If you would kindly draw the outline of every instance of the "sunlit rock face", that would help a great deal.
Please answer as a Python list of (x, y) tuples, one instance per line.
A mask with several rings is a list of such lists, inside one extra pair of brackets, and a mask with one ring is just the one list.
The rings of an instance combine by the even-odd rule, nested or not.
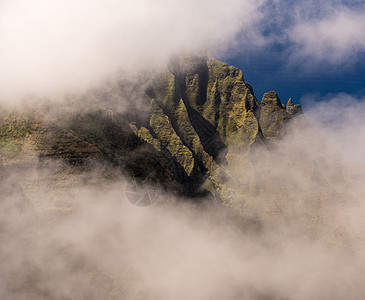
[(244, 181), (252, 183), (245, 186), (248, 190), (252, 184), (253, 175), (249, 172), (253, 167), (252, 148), (259, 147), (266, 152), (270, 145), (281, 138), (285, 133), (288, 122), (294, 117), (303, 114), (299, 106), (294, 106), (291, 99), (288, 103), (288, 108), (282, 104), (276, 92), (272, 91), (265, 94), (261, 102), (256, 99), (252, 87), (244, 81), (243, 72), (234, 67), (210, 57), (203, 57), (183, 56), (171, 60), (169, 70), (154, 80), (146, 93), (151, 99), (149, 119), (139, 128), (133, 125), (136, 134), (147, 143), (153, 145), (156, 150), (161, 152), (178, 166), (172, 171), (177, 179), (188, 185), (192, 183), (191, 190), (195, 192), (202, 187), (210, 192), (217, 198), (226, 201), (231, 193), (231, 189), (227, 183), (229, 175), (227, 170), (243, 164), (247, 166), (247, 177)]
[[(25, 164), (54, 161), (63, 161), (62, 167), (68, 170), (76, 170), (81, 173), (90, 171), (90, 165), (99, 162), (137, 180), (150, 180), (166, 189), (175, 190), (177, 194), (193, 197), (212, 195), (221, 202), (229, 201), (234, 189), (229, 179), (235, 167), (244, 168), (246, 176), (239, 181), (243, 189), (252, 190), (255, 185), (255, 174), (254, 165), (257, 158), (252, 150), (258, 148), (265, 152), (285, 134), (287, 125), (290, 120), (302, 114), (300, 106), (294, 105), (291, 98), (286, 106), (282, 104), (275, 91), (265, 93), (261, 102), (256, 99), (252, 87), (244, 81), (243, 71), (210, 57), (181, 56), (172, 59), (166, 71), (150, 80), (142, 98), (145, 107), (150, 107), (147, 114), (139, 114), (139, 108), (135, 108), (131, 111), (117, 113), (108, 107), (108, 102), (101, 98), (98, 104), (83, 112), (75, 111), (60, 120), (59, 117), (50, 118), (46, 112), (36, 111), (24, 113), (16, 112), (3, 112), (1, 122), (1, 156), (4, 165)], [(127, 84), (121, 84), (120, 88), (125, 89)]]

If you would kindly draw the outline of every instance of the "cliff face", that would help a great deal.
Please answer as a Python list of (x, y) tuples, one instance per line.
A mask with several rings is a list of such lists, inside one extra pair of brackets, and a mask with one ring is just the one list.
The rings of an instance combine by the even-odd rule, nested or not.
[(0, 130), (1, 138), (0, 151), (4, 165), (12, 165), (28, 159), (32, 155), (44, 160), (59, 158), (67, 163), (68, 168), (81, 169), (90, 161), (101, 160), (119, 168), (126, 174), (142, 180), (148, 177), (156, 184), (175, 190), (180, 194), (193, 197), (211, 194), (217, 199), (228, 202), (234, 189), (229, 179), (230, 175), (227, 169), (232, 170), (236, 166), (245, 166), (248, 175), (241, 183), (245, 189), (254, 189), (254, 179), (255, 175), (253, 150), (256, 146), (266, 151), (285, 134), (287, 122), (294, 117), (303, 114), (299, 105), (294, 106), (290, 98), (286, 106), (282, 104), (277, 94), (272, 91), (265, 94), (261, 102), (257, 100), (250, 85), (245, 83), (242, 71), (212, 58), (183, 56), (172, 60), (168, 71), (156, 77), (146, 91), (146, 101), (150, 108), (148, 116), (135, 121), (131, 115), (118, 114), (100, 108), (70, 116), (70, 120), (63, 125), (45, 119), (34, 114), (3, 113)]
[(148, 95), (152, 98), (149, 121), (145, 126), (134, 127), (136, 134), (147, 143), (153, 145), (157, 151), (167, 152), (179, 167), (178, 177), (186, 182), (190, 180), (194, 182), (203, 181), (202, 185), (213, 193), (217, 198), (226, 199), (230, 188), (225, 184), (228, 175), (225, 168), (233, 169), (237, 164), (245, 164), (248, 170), (253, 167), (251, 153), (253, 148), (257, 146), (266, 150), (285, 134), (286, 124), (295, 116), (303, 113), (299, 105), (294, 106), (290, 98), (286, 107), (282, 104), (277, 94), (273, 91), (266, 93), (261, 102), (257, 100), (250, 85), (245, 83), (242, 71), (212, 58), (181, 57), (172, 61), (168, 72), (157, 78), (148, 91)]

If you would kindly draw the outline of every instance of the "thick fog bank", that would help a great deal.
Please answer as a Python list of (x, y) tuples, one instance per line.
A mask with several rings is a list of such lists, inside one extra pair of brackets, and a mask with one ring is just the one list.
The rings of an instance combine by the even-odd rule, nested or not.
[[(257, 169), (266, 168), (265, 176), (257, 177), (257, 189), (251, 193), (242, 191), (243, 198), (236, 201), (246, 201), (246, 210), (238, 212), (207, 200), (202, 205), (179, 201), (167, 194), (161, 194), (154, 205), (143, 208), (132, 205), (125, 193), (125, 179), (119, 178), (112, 183), (105, 181), (72, 180), (73, 189), (47, 186), (48, 174), (55, 170), (13, 169), (2, 167), (1, 196), (1, 266), (0, 287), (2, 299), (187, 299), (361, 299), (365, 293), (363, 283), (365, 279), (364, 232), (364, 181), (365, 171), (362, 159), (354, 159), (364, 148), (363, 142), (364, 122), (361, 116), (364, 106), (360, 99), (350, 99), (351, 105), (344, 105), (342, 95), (312, 107), (307, 114), (308, 120), (295, 122), (285, 138), (268, 154), (258, 152)], [(238, 176), (244, 177), (248, 174), (243, 170)]]

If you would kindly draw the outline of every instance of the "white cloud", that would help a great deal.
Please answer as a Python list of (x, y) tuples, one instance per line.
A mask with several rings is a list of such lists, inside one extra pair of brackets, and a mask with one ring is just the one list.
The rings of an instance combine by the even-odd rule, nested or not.
[(315, 97), (309, 95), (300, 100), (304, 105), (306, 116), (312, 120), (324, 139), (330, 147), (336, 150), (346, 161), (365, 166), (364, 150), (365, 148), (365, 124), (364, 120), (365, 110), (365, 97), (358, 97), (342, 93), (341, 94), (329, 95), (323, 98), (315, 99)]
[(243, 55), (252, 54), (257, 47), (270, 47), (277, 43), (284, 44), (285, 60), (302, 66), (309, 62), (315, 67), (315, 62), (325, 62), (336, 65), (345, 61), (357, 61), (360, 53), (365, 52), (365, 11), (362, 3), (352, 4), (352, 8), (337, 0), (315, 1), (306, 1), (305, 5), (298, 1), (266, 0), (230, 0), (226, 1), (190, 0), (183, 1), (161, 0), (140, 0), (132, 1), (100, 0), (56, 1), (36, 0), (31, 2), (23, 0), (2, 0), (0, 4), (0, 103), (10, 102), (28, 94), (52, 96), (76, 89), (82, 89), (122, 69), (128, 71), (151, 67), (155, 68), (165, 63), (172, 54), (187, 51), (191, 52), (209, 49), (218, 56), (223, 57), (239, 52)]
[(36, 0), (31, 2), (23, 0), (6, 1), (0, 3), (0, 98), (13, 99), (18, 96), (31, 93), (49, 95), (49, 93), (60, 92), (73, 88), (79, 88), (110, 74), (122, 67), (129, 71), (143, 67), (154, 66), (166, 61), (171, 54), (185, 50), (194, 51), (208, 48), (223, 49), (229, 46), (235, 35), (242, 28), (249, 29), (256, 19), (261, 1), (245, 0), (212, 1), (202, 0), (173, 1), (169, 0), (137, 0), (133, 1), (99, 0), (58, 1)]
[(294, 48), (296, 52), (294, 56), (308, 58), (318, 61), (323, 61), (335, 64), (339, 62), (341, 63), (347, 60), (352, 60), (352, 55), (356, 55), (365, 50), (365, 11), (360, 11), (352, 10), (340, 6), (330, 11), (334, 12), (318, 19), (298, 20), (297, 24), (289, 32), (289, 37), (295, 44)]
[[(360, 164), (350, 164), (318, 140), (317, 132), (302, 118), (295, 123), (284, 140), (273, 148), (268, 156), (266, 150), (257, 148), (256, 172), (263, 175), (253, 177), (259, 188), (252, 194), (241, 184), (242, 194), (238, 195), (237, 202), (244, 204), (242, 212), (236, 214), (232, 208), (225, 208), (208, 201), (195, 206), (191, 203), (176, 201), (172, 195), (162, 193), (155, 205), (145, 208), (134, 207), (126, 197), (123, 178), (114, 178), (114, 183), (99, 180), (100, 165), (90, 174), (71, 173), (66, 181), (58, 181), (63, 165), (37, 164), (37, 171), (30, 164), (4, 167), (0, 172), (1, 209), (0, 262), (4, 276), (0, 276), (0, 291), (3, 299), (131, 299), (202, 299), (361, 299), (365, 292), (364, 251), (364, 190), (365, 168)], [(320, 122), (316, 128), (327, 136), (340, 129), (339, 135), (331, 142), (330, 146), (341, 146), (346, 141), (348, 149), (355, 148), (364, 151), (364, 105), (347, 95), (337, 95), (318, 105), (309, 115), (314, 120)], [(238, 166), (235, 178), (242, 180), (250, 175), (250, 168)]]
[(309, 0), (304, 2), (296, 0), (291, 1), (277, 0), (265, 0), (260, 7), (260, 13), (256, 17), (257, 22), (250, 28), (249, 33), (243, 30), (243, 35), (234, 41), (242, 48), (235, 47), (233, 54), (249, 55), (255, 60), (258, 56), (258, 51), (269, 56), (279, 53), (283, 61), (289, 65), (313, 71), (323, 67), (323, 62), (327, 67), (349, 65), (361, 61), (365, 50), (365, 4), (361, 1), (327, 0), (319, 1)]

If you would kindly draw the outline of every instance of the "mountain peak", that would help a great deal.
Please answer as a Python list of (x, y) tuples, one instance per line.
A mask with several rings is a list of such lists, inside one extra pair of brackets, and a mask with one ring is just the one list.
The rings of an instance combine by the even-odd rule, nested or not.
[(278, 95), (275, 91), (269, 91), (263, 95), (262, 102), (260, 103), (265, 104), (276, 105), (280, 107), (281, 109), (282, 105), (281, 101)]
[[(237, 166), (245, 165), (247, 169), (247, 177), (241, 179), (241, 185), (248, 190), (254, 187), (253, 181), (256, 175), (249, 172), (253, 169), (253, 148), (259, 146), (267, 152), (271, 143), (281, 138), (285, 132), (286, 124), (302, 109), (289, 100), (286, 108), (275, 91), (266, 92), (260, 102), (256, 99), (252, 87), (244, 81), (243, 71), (211, 57), (182, 56), (172, 59), (168, 69), (151, 82), (145, 97), (146, 105), (150, 107), (149, 113), (137, 120), (130, 116), (102, 111), (77, 113), (66, 126), (54, 121), (51, 127), (41, 120), (37, 120), (36, 126), (26, 120), (22, 123), (15, 121), (8, 122), (4, 113), (1, 125), (2, 146), (6, 148), (8, 143), (17, 144), (19, 153), (26, 151), (23, 136), (18, 139), (15, 133), (29, 127), (26, 141), (44, 146), (36, 148), (40, 157), (47, 157), (51, 159), (63, 158), (77, 167), (89, 158), (103, 159), (123, 170), (128, 175), (141, 180), (148, 177), (168, 189), (178, 189), (179, 193), (190, 196), (205, 195), (210, 192), (215, 198), (228, 203), (233, 187), (226, 183), (228, 177), (226, 167), (233, 169)], [(43, 133), (47, 133), (47, 140), (44, 141)], [(99, 105), (107, 106), (108, 102), (103, 102)]]

